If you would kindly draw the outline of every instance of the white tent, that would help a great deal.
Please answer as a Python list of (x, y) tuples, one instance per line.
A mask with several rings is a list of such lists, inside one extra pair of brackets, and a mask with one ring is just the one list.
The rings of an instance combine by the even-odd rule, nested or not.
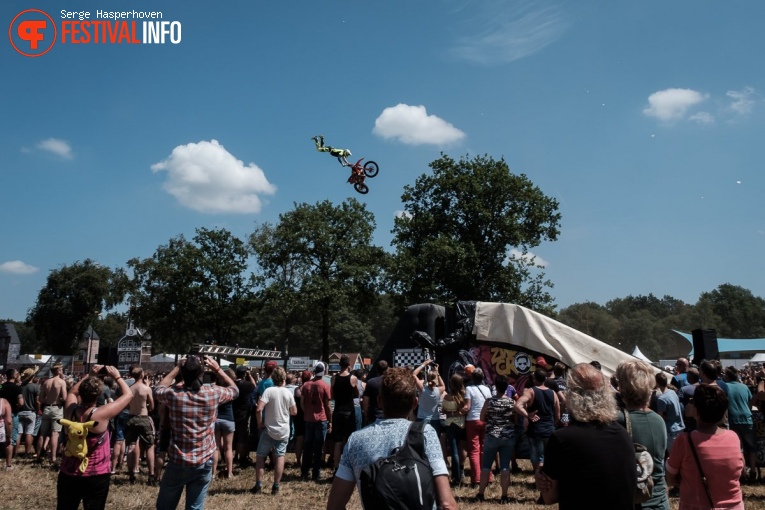
[(757, 363), (765, 363), (765, 353), (756, 353), (750, 360), (750, 362)]
[(43, 355), (39, 358), (37, 358), (32, 355), (24, 354), (25, 355), (20, 355), (14, 363), (24, 365), (34, 364), (35, 365), (41, 365), (45, 364), (47, 360), (50, 356), (48, 355)]
[(527, 348), (538, 353), (552, 357), (570, 366), (580, 363), (588, 363), (595, 360), (600, 362), (603, 372), (608, 376), (613, 374), (620, 361), (633, 360), (633, 356), (546, 316), (518, 305), (497, 303), (477, 302), (473, 332), (476, 336), (476, 340), (481, 341), (504, 343)]
[(647, 363), (652, 363), (650, 359), (645, 356), (640, 350), (638, 346), (635, 346), (634, 351), (633, 349), (632, 356), (633, 356)]
[(171, 354), (164, 353), (160, 353), (151, 357), (150, 360), (152, 362), (168, 362), (175, 363), (176, 360), (175, 355)]

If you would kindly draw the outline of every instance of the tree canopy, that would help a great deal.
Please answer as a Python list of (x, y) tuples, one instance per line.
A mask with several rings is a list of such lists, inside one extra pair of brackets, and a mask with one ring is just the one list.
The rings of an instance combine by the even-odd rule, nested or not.
[(543, 312), (552, 313), (553, 299), (547, 289), (553, 287), (528, 251), (544, 241), (555, 241), (559, 233), (560, 216), (557, 200), (547, 196), (524, 175), (513, 174), (504, 159), (496, 160), (488, 156), (480, 156), (470, 159), (466, 156), (457, 161), (443, 154), (430, 164), (432, 175), (424, 174), (417, 178), (413, 186), (406, 185), (403, 193), (404, 213), (395, 218), (393, 246), (397, 249), (391, 278), (395, 289), (405, 303), (431, 302), (448, 305), (458, 300), (478, 300), (512, 302)]
[[(310, 321), (317, 320), (317, 335), (321, 340), (321, 354), (326, 360), (330, 352), (330, 338), (332, 331), (339, 335), (341, 323), (344, 328), (352, 327), (351, 323), (339, 320), (339, 316), (349, 310), (361, 317), (375, 304), (379, 293), (386, 256), (382, 248), (372, 245), (375, 223), (373, 215), (356, 199), (350, 198), (337, 206), (326, 200), (315, 204), (296, 204), (294, 210), (281, 214), (277, 225), (263, 224), (257, 227), (250, 240), (260, 271), (259, 276), (265, 287), (262, 295), (267, 298), (271, 312), (282, 320), (284, 338), (289, 338), (294, 316), (300, 316)], [(371, 335), (361, 320), (354, 329), (354, 333), (345, 332), (343, 336)]]
[(89, 259), (59, 268), (50, 272), (45, 285), (38, 294), (36, 304), (29, 312), (27, 320), (33, 327), (39, 346), (55, 354), (71, 354), (86, 329), (93, 324), (102, 310), (108, 310), (123, 302), (127, 288), (127, 278), (123, 269), (111, 269)]
[(233, 332), (252, 305), (252, 290), (254, 283), (245, 273), (249, 252), (246, 245), (225, 229), (211, 230), (199, 228), (191, 243), (181, 235), (158, 247), (153, 256), (142, 260), (134, 258), (127, 262), (133, 272), (130, 301), (131, 315), (137, 323), (148, 329), (159, 346), (174, 352), (184, 352), (194, 343), (201, 343), (210, 338), (223, 345), (230, 345), (237, 342)]

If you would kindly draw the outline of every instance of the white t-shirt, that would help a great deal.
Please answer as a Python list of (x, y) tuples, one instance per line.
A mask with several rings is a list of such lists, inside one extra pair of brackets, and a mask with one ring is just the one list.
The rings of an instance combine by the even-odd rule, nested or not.
[(479, 421), (482, 408), (486, 399), (492, 396), (491, 391), (488, 387), (482, 384), (483, 385), (470, 385), (465, 388), (466, 392), (466, 398), (471, 400), (470, 408), (465, 418), (466, 421)]
[(272, 439), (280, 441), (289, 439), (290, 431), (289, 419), (290, 417), (289, 408), (296, 405), (293, 393), (285, 387), (279, 387), (273, 386), (266, 389), (260, 399), (265, 404), (264, 411), (264, 420), (265, 430)]

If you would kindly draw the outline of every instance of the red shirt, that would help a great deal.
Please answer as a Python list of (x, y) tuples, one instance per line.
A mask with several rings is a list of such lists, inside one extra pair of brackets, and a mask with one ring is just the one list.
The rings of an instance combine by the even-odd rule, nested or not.
[(328, 417), (324, 405), (325, 402), (329, 402), (330, 396), (330, 386), (320, 378), (318, 379), (313, 379), (303, 384), (301, 388), (301, 404), (304, 410), (304, 418), (306, 422), (317, 422), (328, 421)]

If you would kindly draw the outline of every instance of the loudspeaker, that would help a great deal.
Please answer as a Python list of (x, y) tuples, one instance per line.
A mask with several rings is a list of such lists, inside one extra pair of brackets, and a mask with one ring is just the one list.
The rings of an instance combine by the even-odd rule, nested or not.
[(697, 329), (692, 331), (694, 355), (693, 363), (697, 365), (703, 360), (720, 359), (718, 345), (716, 330), (712, 329)]

